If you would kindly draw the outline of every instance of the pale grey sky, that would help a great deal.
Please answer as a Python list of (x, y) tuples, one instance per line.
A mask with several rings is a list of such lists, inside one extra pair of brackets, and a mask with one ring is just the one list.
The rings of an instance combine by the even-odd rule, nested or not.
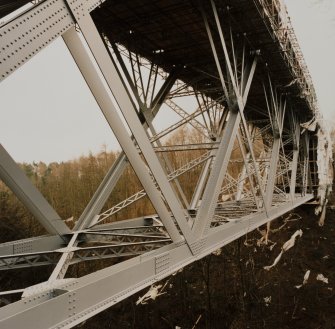
[(317, 94), (320, 110), (327, 121), (334, 121), (335, 115), (335, 103), (333, 78), (335, 75), (335, 67), (334, 63), (335, 53), (335, 0), (285, 0), (291, 20), (306, 62), (310, 71)]
[[(0, 94), (1, 117), (0, 124), (0, 141), (16, 161), (22, 162), (43, 161), (48, 163), (54, 161), (65, 161), (90, 152), (97, 153), (105, 143), (109, 149), (115, 148), (116, 142), (114, 137), (61, 39), (59, 39), (33, 58), (30, 62), (22, 67), (1, 83)], [(306, 60), (310, 70), (318, 96), (321, 111), (328, 120), (333, 118), (335, 113), (335, 100), (332, 80), (335, 75), (335, 66), (333, 62), (335, 55), (335, 0), (286, 0), (288, 10)]]

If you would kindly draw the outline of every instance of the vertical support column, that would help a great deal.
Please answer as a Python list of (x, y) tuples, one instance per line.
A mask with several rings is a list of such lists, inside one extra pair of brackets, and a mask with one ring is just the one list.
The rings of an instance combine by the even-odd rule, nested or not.
[[(250, 158), (250, 153), (247, 153), (245, 159), (238, 183), (237, 186), (237, 190), (235, 198), (237, 202), (241, 200), (244, 187), (245, 180), (248, 176), (247, 172), (247, 168)], [(240, 147), (242, 146), (241, 144)]]
[[(214, 15), (215, 20), (221, 43), (222, 48), (225, 56), (227, 69), (229, 73), (228, 78), (231, 82), (231, 86), (235, 94), (242, 121), (242, 125), (246, 136), (249, 150), (252, 161), (256, 171), (256, 176), (259, 186), (261, 195), (264, 201), (264, 192), (262, 186), (261, 179), (257, 169), (256, 157), (255, 157), (247, 124), (243, 113), (251, 85), (253, 76), (256, 68), (257, 60), (257, 56), (259, 55), (259, 51), (255, 51), (255, 56), (253, 61), (251, 65), (247, 65), (244, 68), (244, 62), (245, 50), (243, 50), (242, 71), (242, 75), (239, 87), (237, 79), (234, 74), (232, 66), (230, 62), (229, 56), (222, 29), (220, 21), (216, 7), (215, 2), (211, 0), (211, 4)], [(209, 31), (208, 23), (206, 26)], [(265, 205), (266, 213), (268, 210)]]
[(293, 132), (293, 157), (291, 165), (291, 169), (290, 188), (290, 196), (293, 203), (295, 196), (296, 178), (297, 174), (298, 162), (299, 155), (300, 137), (300, 125), (295, 122), (294, 121), (293, 129), (292, 134)]
[(271, 154), (270, 165), (268, 173), (266, 189), (265, 198), (265, 208), (270, 209), (272, 205), (273, 196), (274, 192), (274, 188), (276, 180), (276, 175), (278, 163), (280, 147), (280, 138), (274, 136), (274, 139), (272, 147)]
[(299, 149), (298, 148), (293, 150), (293, 154), (292, 167), (290, 182), (290, 194), (292, 201), (294, 200), (295, 196), (295, 190), (296, 182), (297, 170), (299, 153)]
[(265, 201), (264, 199), (266, 209), (269, 209), (272, 205), (274, 190), (275, 185), (277, 177), (277, 171), (279, 156), (282, 140), (282, 134), (284, 122), (285, 113), (286, 109), (286, 99), (283, 104), (282, 97), (283, 96), (279, 96), (279, 100), (276, 92), (273, 88), (270, 76), (268, 76), (269, 81), (270, 93), (270, 102), (267, 96), (267, 92), (264, 84), (264, 90), (265, 98), (271, 125), (273, 133), (273, 141), (271, 153), (270, 164), (267, 177), (267, 183), (265, 197)]
[[(260, 192), (260, 194), (264, 202), (264, 192), (262, 188), (261, 179), (259, 171), (259, 167), (255, 157), (252, 150), (249, 149), (247, 155), (245, 153), (244, 147), (242, 141), (242, 139), (239, 132), (237, 136), (239, 145), (242, 154), (244, 165), (243, 169), (245, 169), (245, 177), (249, 177), (250, 188), (256, 205), (257, 210), (260, 206), (259, 201), (257, 197), (257, 188), (255, 188), (253, 180), (251, 173), (249, 169), (249, 162), (250, 158), (252, 159), (254, 168), (254, 172), (256, 180), (258, 184), (258, 188)], [(241, 192), (242, 194), (244, 183), (244, 179), (241, 183)], [(236, 200), (239, 201), (238, 194), (237, 194)], [(252, 141), (253, 141), (254, 136), (252, 136)], [(252, 135), (255, 133), (253, 131)]]
[(190, 205), (190, 210), (194, 210), (198, 205), (202, 193), (205, 186), (206, 180), (208, 176), (210, 166), (212, 162), (212, 157), (210, 157), (206, 162), (203, 167), (193, 195), (192, 198)]
[(215, 45), (205, 12), (202, 10), (202, 14), (213, 55), (219, 75), (221, 84), (229, 106), (229, 119), (223, 132), (220, 143), (213, 166), (204, 191), (201, 205), (198, 212), (193, 230), (196, 237), (201, 238), (207, 234), (214, 213), (222, 183), (227, 170), (228, 165), (232, 150), (241, 120), (244, 120), (243, 112), (254, 74), (257, 62), (257, 58), (255, 57), (250, 68), (245, 89), (243, 95), (240, 94), (237, 87), (237, 81), (235, 80), (221, 27), (214, 2), (211, 1), (212, 6), (217, 25), (218, 32), (219, 32), (221, 44), (223, 48), (226, 62), (235, 94), (232, 98), (229, 92), (225, 82)]
[(213, 216), (217, 202), (218, 196), (219, 195), (223, 179), (226, 173), (230, 157), (235, 140), (235, 137), (237, 133), (241, 119), (240, 115), (238, 111), (231, 111), (228, 122), (224, 130), (222, 137), (210, 175), (207, 182), (198, 214), (197, 213), (194, 229), (195, 235), (199, 238), (206, 234)]
[(303, 183), (302, 190), (302, 194), (305, 195), (306, 195), (308, 189), (309, 183), (309, 171), (310, 173), (309, 166), (309, 149), (310, 137), (308, 131), (306, 130), (303, 135), (303, 159), (304, 157), (303, 164), (303, 173), (302, 177), (303, 177), (302, 181)]
[[(211, 165), (213, 161), (213, 159), (216, 155), (217, 151), (215, 149), (211, 151), (211, 156), (206, 162), (202, 168), (199, 179), (198, 179), (196, 187), (192, 196), (192, 199), (190, 203), (189, 210), (193, 211), (198, 207), (199, 203), (199, 201), (204, 190), (208, 175), (209, 175)], [(218, 137), (222, 133), (224, 125), (228, 116), (228, 111), (225, 109), (219, 121), (219, 126), (217, 130), (217, 135)], [(199, 109), (201, 109), (201, 105), (200, 104)]]

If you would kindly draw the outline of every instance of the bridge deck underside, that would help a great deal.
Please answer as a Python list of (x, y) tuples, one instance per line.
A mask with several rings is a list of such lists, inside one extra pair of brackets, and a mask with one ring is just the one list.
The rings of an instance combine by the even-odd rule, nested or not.
[[(197, 1), (162, 0), (163, 1), (135, 0), (115, 1), (111, 0), (105, 3), (93, 12), (92, 16), (100, 32), (106, 35), (111, 42), (120, 43), (130, 50), (146, 58), (163, 68), (167, 73), (178, 67), (182, 68), (177, 75), (179, 79), (194, 87), (198, 91), (208, 95), (214, 99), (222, 96), (222, 89), (204, 25), (201, 10), (205, 12), (211, 25), (215, 25), (209, 2), (204, 1), (201, 7)], [(228, 39), (231, 33), (234, 40), (234, 50), (228, 45), (229, 54), (233, 57), (233, 53), (237, 49), (242, 50), (245, 42), (248, 46), (248, 50), (261, 50), (261, 60), (265, 63), (267, 68), (257, 71), (248, 98), (248, 102), (245, 112), (247, 117), (254, 120), (263, 119), (267, 114), (260, 114), (259, 109), (266, 109), (262, 92), (262, 80), (268, 69), (278, 88), (283, 88), (297, 78), (292, 72), (285, 61), (282, 48), (256, 5), (257, 1), (245, 0), (221, 0), (216, 2), (218, 12), (226, 18), (222, 22), (223, 33)], [(300, 115), (310, 119), (312, 114), (307, 103), (299, 97), (301, 92), (296, 84), (285, 90), (289, 92)], [(218, 34), (212, 34), (216, 43), (220, 43)], [(218, 52), (219, 59), (224, 62), (223, 52)], [(236, 57), (242, 54), (234, 54)]]

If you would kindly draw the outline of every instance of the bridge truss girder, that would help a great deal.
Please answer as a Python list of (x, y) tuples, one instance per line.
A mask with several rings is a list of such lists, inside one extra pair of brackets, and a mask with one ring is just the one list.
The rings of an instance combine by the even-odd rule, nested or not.
[[(219, 99), (213, 99), (177, 79), (180, 66), (168, 74), (153, 64), (122, 46), (109, 41), (107, 36), (99, 34), (89, 13), (103, 1), (46, 0), (35, 5), (0, 28), (0, 41), (5, 46), (0, 54), (0, 78), (4, 79), (58, 37), (62, 37), (123, 150), (108, 172), (73, 229), (69, 229), (51, 206), (22, 173), (4, 148), (0, 147), (0, 178), (20, 199), (41, 223), (50, 235), (0, 244), (0, 270), (17, 270), (24, 267), (54, 265), (48, 281), (35, 286), (0, 293), (1, 295), (23, 293), (22, 299), (0, 309), (0, 323), (2, 328), (70, 328), (187, 265), (203, 257), (252, 230), (276, 218), (313, 198), (309, 165), (309, 132), (300, 133), (300, 124), (303, 118), (295, 115), (289, 97), (274, 85), (270, 73), (264, 72), (262, 95), (265, 105), (263, 120), (253, 120), (245, 115), (250, 89), (253, 85), (255, 72), (261, 64), (259, 51), (245, 43), (242, 49), (235, 49), (233, 35), (224, 35), (215, 2), (210, 2), (211, 11), (200, 8), (204, 26), (217, 70), (217, 78), (220, 82)], [(166, 152), (194, 150), (198, 144), (165, 146), (163, 137), (188, 124), (203, 138), (201, 155), (175, 168)], [(144, 189), (109, 209), (101, 210), (128, 164), (132, 167)], [(157, 212), (149, 216), (114, 222), (113, 216), (146, 195)], [(80, 262), (116, 258), (116, 263), (101, 270), (75, 278), (65, 278), (69, 266)], [(164, 105), (170, 107), (181, 117), (180, 121), (160, 132), (155, 131), (154, 119)], [(196, 167), (201, 168), (196, 186), (190, 199), (185, 192), (185, 188), (178, 178)], [(194, 97), (198, 108), (192, 112), (177, 104), (177, 98), (186, 95)], [(159, 88), (156, 82), (162, 75), (165, 79)], [(234, 164), (240, 170), (236, 176), (231, 169)], [(20, 32), (19, 26), (24, 26), (27, 33)], [(40, 316), (51, 312), (53, 316)], [(231, 156), (236, 151), (240, 156)]]

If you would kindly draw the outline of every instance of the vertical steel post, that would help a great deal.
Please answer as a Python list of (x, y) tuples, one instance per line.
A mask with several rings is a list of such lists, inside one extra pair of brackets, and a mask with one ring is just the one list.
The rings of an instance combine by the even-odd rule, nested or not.
[(278, 163), (280, 147), (280, 140), (278, 137), (274, 137), (274, 139), (271, 152), (270, 165), (267, 178), (266, 192), (265, 195), (265, 205), (267, 209), (270, 209), (272, 205), (273, 196), (274, 192), (274, 188), (276, 180), (276, 175)]
[(226, 96), (230, 112), (229, 119), (223, 132), (215, 160), (203, 194), (202, 202), (198, 212), (193, 229), (195, 236), (200, 238), (207, 234), (214, 213), (221, 187), (222, 182), (226, 173), (229, 161), (241, 119), (244, 119), (243, 114), (244, 107), (243, 100), (246, 100), (254, 74), (257, 61), (255, 57), (250, 70), (245, 90), (245, 94), (243, 96), (239, 94), (234, 76), (231, 68), (230, 61), (223, 36), (221, 27), (218, 19), (214, 2), (211, 1), (216, 19), (218, 29), (220, 36), (222, 46), (224, 49), (226, 64), (228, 65), (235, 93), (236, 102), (232, 102), (230, 98), (221, 67), (214, 42), (212, 35), (205, 12), (202, 10), (202, 15), (204, 20), (205, 26), (220, 79), (223, 90)]
[[(249, 163), (250, 157), (250, 153), (247, 153), (244, 159), (244, 157), (243, 156), (244, 161), (242, 169), (238, 180), (237, 189), (235, 197), (236, 201), (240, 201), (241, 200), (245, 181), (248, 176), (247, 172), (247, 168)], [(242, 146), (239, 142), (240, 147), (242, 147)]]
[(190, 205), (190, 210), (193, 210), (198, 206), (200, 198), (205, 186), (206, 180), (207, 179), (211, 163), (213, 158), (211, 156), (205, 163), (200, 174), (200, 178), (199, 178), (194, 192), (192, 198)]
[(290, 194), (292, 201), (293, 202), (295, 198), (295, 194), (296, 180), (298, 164), (299, 153), (300, 139), (300, 125), (294, 122), (293, 128), (294, 130), (292, 131), (293, 135), (293, 158), (291, 163), (291, 167), (290, 188)]
[(228, 165), (232, 149), (234, 145), (235, 139), (241, 119), (240, 115), (238, 111), (231, 111), (230, 114), (229, 119), (222, 135), (220, 144), (213, 163), (212, 169), (205, 188), (198, 214), (197, 214), (194, 227), (194, 234), (199, 238), (206, 234), (209, 228), (216, 206), (221, 187)]

